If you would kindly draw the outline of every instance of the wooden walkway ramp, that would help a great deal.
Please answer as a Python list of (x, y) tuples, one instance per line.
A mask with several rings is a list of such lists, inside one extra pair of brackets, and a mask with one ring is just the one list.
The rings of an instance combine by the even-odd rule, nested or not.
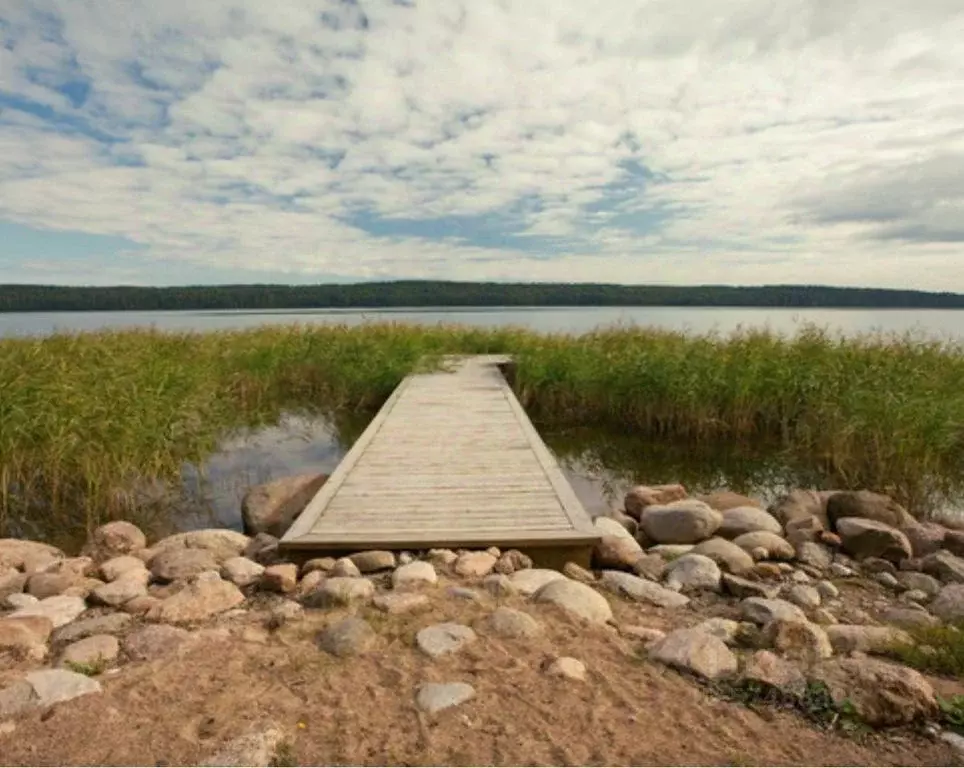
[(568, 557), (584, 562), (599, 535), (556, 462), (530, 422), (498, 366), (509, 361), (496, 355), (450, 359), (444, 371), (411, 375), (401, 383), (323, 487), (280, 541), (283, 549), (337, 552), (370, 549), (485, 548), (491, 546), (521, 548), (543, 562)]

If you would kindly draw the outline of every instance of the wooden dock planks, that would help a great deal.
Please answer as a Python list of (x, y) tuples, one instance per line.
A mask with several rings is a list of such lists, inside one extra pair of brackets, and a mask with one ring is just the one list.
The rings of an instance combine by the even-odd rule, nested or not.
[(495, 355), (452, 359), (444, 371), (411, 375), (401, 383), (345, 458), (281, 540), (284, 550), (343, 551), (375, 548), (419, 550), (438, 547), (573, 548), (587, 552), (600, 536), (512, 392), (499, 367), (506, 359)]

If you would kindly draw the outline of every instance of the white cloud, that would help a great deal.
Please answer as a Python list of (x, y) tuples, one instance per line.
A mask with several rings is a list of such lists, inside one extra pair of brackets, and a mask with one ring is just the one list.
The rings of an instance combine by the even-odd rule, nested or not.
[[(153, 259), (238, 269), (286, 271), (299, 280), (318, 274), (699, 283), (819, 282), (964, 290), (964, 263), (959, 259), (964, 197), (964, 11), (958, 0), (715, 0), (583, 3), (570, 0), (423, 3), (411, 8), (390, 2), (218, 1), (7, 0), (0, 21), (0, 218), (48, 228), (121, 236), (145, 246)], [(82, 105), (73, 107), (66, 84), (83, 80), (91, 86)], [(472, 233), (461, 238), (450, 216), (473, 222)], [(398, 220), (426, 222), (419, 228), (390, 229)], [(506, 247), (481, 246), (507, 234)]]

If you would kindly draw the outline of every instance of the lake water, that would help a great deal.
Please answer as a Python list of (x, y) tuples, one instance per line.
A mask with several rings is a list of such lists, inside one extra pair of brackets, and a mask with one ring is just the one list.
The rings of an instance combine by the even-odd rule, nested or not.
[[(650, 326), (696, 333), (765, 327), (790, 335), (808, 322), (848, 335), (876, 331), (917, 334), (945, 339), (964, 340), (964, 311), (926, 310), (803, 310), (680, 308), (487, 308), (482, 309), (262, 312), (0, 313), (0, 337), (42, 336), (57, 331), (81, 332), (109, 328), (151, 327), (174, 331), (201, 331), (250, 328), (265, 324), (356, 324), (387, 321), (424, 324), (455, 323), (481, 327), (520, 326), (543, 332), (582, 332), (613, 324)], [(541, 433), (589, 514), (596, 515), (618, 506), (626, 489), (633, 484), (682, 482), (693, 494), (725, 487), (769, 500), (793, 487), (822, 487), (828, 480), (811, 466), (795, 465), (775, 446), (693, 446), (578, 430), (560, 433), (542, 429)], [(181, 487), (173, 498), (168, 496), (137, 520), (155, 537), (177, 530), (205, 527), (241, 528), (240, 501), (247, 487), (297, 472), (332, 472), (366, 425), (367, 417), (337, 425), (316, 417), (289, 416), (279, 424), (248, 433), (229, 436), (201, 467), (184, 466)], [(41, 538), (73, 550), (84, 540), (83, 521), (52, 523), (34, 520), (8, 520), (0, 534)]]
[(249, 328), (269, 324), (340, 324), (355, 325), (374, 322), (397, 322), (419, 324), (460, 324), (478, 327), (519, 326), (542, 332), (582, 332), (614, 324), (648, 326), (697, 333), (716, 331), (726, 333), (739, 328), (769, 328), (779, 333), (794, 334), (803, 324), (810, 323), (849, 335), (877, 331), (902, 333), (911, 332), (944, 339), (964, 339), (964, 310), (882, 310), (864, 309), (844, 310), (820, 309), (615, 307), (544, 308), (488, 308), (268, 311), (84, 312), (48, 313), (0, 313), (0, 337), (45, 335), (58, 331), (78, 332), (111, 329), (147, 327), (173, 331), (206, 331)]

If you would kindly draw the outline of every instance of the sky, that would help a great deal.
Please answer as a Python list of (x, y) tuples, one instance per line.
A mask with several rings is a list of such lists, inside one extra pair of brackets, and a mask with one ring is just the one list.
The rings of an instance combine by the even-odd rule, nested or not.
[(964, 291), (964, 3), (959, 0), (408, 0), (4, 0), (0, 5), (0, 283), (105, 284), (299, 283), (403, 278), (670, 284), (809, 283)]

